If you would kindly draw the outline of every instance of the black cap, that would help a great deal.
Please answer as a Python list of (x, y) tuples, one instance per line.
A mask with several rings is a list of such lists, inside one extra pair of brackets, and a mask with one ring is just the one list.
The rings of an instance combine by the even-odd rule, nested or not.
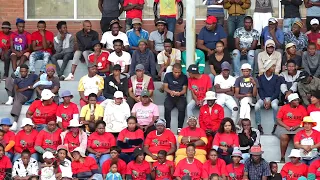
[(95, 45), (100, 44), (100, 45), (102, 49), (103, 45), (102, 43), (99, 42), (101, 41), (95, 40), (91, 42), (92, 47), (93, 49)]
[(155, 24), (157, 26), (159, 24), (167, 25), (167, 22), (163, 19), (158, 19)]
[(199, 70), (197, 65), (195, 64), (191, 64), (188, 68), (187, 72), (194, 74), (199, 74)]
[(312, 91), (311, 94), (312, 96), (318, 99), (320, 99), (320, 90), (315, 90), (317, 91)]
[(307, 71), (302, 71), (301, 73), (300, 71), (299, 77), (294, 81), (296, 82), (300, 82), (305, 83), (308, 78), (310, 75)]
[(9, 21), (4, 21), (2, 24), (2, 29), (6, 28), (11, 29), (11, 25)]
[(119, 64), (115, 64), (113, 67), (113, 70), (121, 70), (121, 66)]
[(135, 158), (140, 155), (143, 154), (144, 154), (144, 152), (142, 148), (138, 147), (134, 149), (133, 156)]

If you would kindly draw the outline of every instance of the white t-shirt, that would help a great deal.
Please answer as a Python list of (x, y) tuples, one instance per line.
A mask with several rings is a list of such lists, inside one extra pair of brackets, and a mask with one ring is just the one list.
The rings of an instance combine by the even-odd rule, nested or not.
[(116, 39), (121, 39), (123, 41), (123, 45), (125, 46), (129, 46), (128, 38), (126, 34), (120, 31), (117, 36), (113, 36), (111, 31), (108, 31), (104, 33), (100, 42), (103, 44), (106, 44), (106, 48), (109, 49), (110, 49), (114, 50), (113, 45), (113, 41)]
[(113, 52), (109, 55), (108, 60), (113, 63), (115, 64), (119, 64), (121, 67), (121, 72), (123, 73), (125, 69), (126, 64), (127, 65), (130, 65), (131, 63), (131, 56), (128, 52), (122, 51), (122, 56), (119, 57), (116, 53), (117, 52)]
[[(229, 88), (234, 87), (235, 82), (236, 80), (233, 76), (229, 75), (228, 79), (226, 79), (220, 74), (216, 76), (214, 81), (214, 85), (215, 85), (219, 84), (221, 89), (225, 89)], [(223, 94), (225, 93), (217, 93), (217, 96)]]

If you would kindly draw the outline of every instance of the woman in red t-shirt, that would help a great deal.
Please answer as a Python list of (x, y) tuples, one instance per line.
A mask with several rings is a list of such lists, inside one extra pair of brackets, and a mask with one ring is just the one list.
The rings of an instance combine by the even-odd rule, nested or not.
[(310, 113), (316, 111), (320, 111), (320, 90), (318, 90), (313, 92), (312, 91), (311, 98), (311, 103), (307, 108), (308, 115), (310, 115)]
[(5, 148), (1, 143), (0, 146), (0, 179), (4, 180), (11, 179), (12, 168), (12, 164), (10, 160), (6, 155), (5, 157)]
[(99, 168), (94, 158), (87, 156), (89, 157), (86, 157), (85, 152), (85, 150), (80, 147), (78, 147), (74, 149), (72, 153), (73, 160), (71, 164), (72, 171), (73, 175), (74, 178), (83, 179), (88, 179), (92, 178), (93, 175), (99, 173)]
[(231, 159), (230, 155), (231, 155), (234, 149), (234, 147), (239, 147), (239, 139), (237, 134), (236, 133), (236, 128), (232, 119), (227, 117), (225, 118), (224, 118), (220, 124), (220, 126), (213, 140), (213, 149), (217, 150), (218, 154), (218, 157), (222, 159), (227, 163), (225, 164), (229, 164), (231, 163)]
[(134, 149), (133, 155), (134, 159), (127, 165), (126, 175), (126, 179), (137, 180), (151, 180), (151, 171), (149, 163), (145, 161), (144, 152), (142, 148), (138, 147)]
[(240, 162), (242, 158), (242, 152), (238, 149), (234, 149), (234, 150), (231, 156), (232, 158), (232, 163), (227, 165), (226, 168), (227, 173), (227, 177), (230, 179), (237, 180), (242, 180), (244, 175), (244, 169), (245, 165), (241, 163)]
[(287, 180), (298, 180), (298, 178), (302, 176), (307, 177), (308, 171), (308, 166), (305, 164), (300, 162), (300, 157), (301, 157), (299, 149), (292, 149), (290, 155), (287, 157), (289, 157), (291, 162), (286, 163), (282, 168), (280, 173), (282, 177), (283, 178)]
[(63, 132), (64, 131), (68, 128), (70, 122), (74, 117), (76, 115), (80, 116), (79, 115), (79, 111), (77, 106), (75, 103), (71, 102), (71, 100), (73, 97), (73, 96), (69, 90), (66, 90), (62, 92), (61, 97), (62, 99), (63, 97), (63, 103), (58, 106), (56, 114), (57, 116), (57, 120), (59, 128), (61, 128)]
[(75, 148), (80, 147), (83, 149), (86, 149), (87, 147), (87, 141), (88, 137), (87, 135), (81, 127), (83, 127), (83, 124), (80, 124), (78, 119), (72, 119), (68, 127), (68, 130), (65, 136), (63, 141), (68, 150), (68, 156), (71, 157), (70, 151), (71, 153)]
[(209, 160), (206, 161), (203, 165), (202, 172), (202, 176), (203, 180), (208, 180), (211, 174), (218, 174), (219, 176), (220, 177), (225, 180), (227, 175), (226, 168), (226, 164), (223, 159), (218, 158), (218, 154), (216, 150), (215, 149), (211, 149), (209, 153)]
[(152, 168), (153, 166), (152, 172), (151, 174), (153, 179), (157, 180), (161, 180), (165, 179), (168, 180), (172, 180), (174, 171), (174, 163), (166, 158), (167, 156), (167, 152), (164, 150), (160, 150), (157, 155), (157, 161), (153, 163)]
[(5, 144), (5, 148), (6, 156), (8, 156), (11, 161), (14, 155), (14, 148), (13, 148), (15, 144), (15, 132), (14, 134), (11, 130), (10, 132), (10, 128), (12, 125), (10, 118), (2, 118), (0, 122), (0, 126), (5, 133), (3, 139)]

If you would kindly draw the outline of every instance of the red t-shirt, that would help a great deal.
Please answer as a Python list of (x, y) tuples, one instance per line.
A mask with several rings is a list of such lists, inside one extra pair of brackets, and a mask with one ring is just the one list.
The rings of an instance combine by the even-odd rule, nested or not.
[(211, 174), (215, 173), (219, 175), (220, 176), (224, 175), (227, 176), (226, 165), (225, 161), (219, 158), (218, 158), (215, 166), (212, 165), (210, 160), (208, 160), (203, 164), (202, 169), (202, 178), (209, 178)]
[(231, 134), (223, 133), (216, 133), (216, 134), (213, 141), (213, 145), (220, 146), (225, 146), (223, 145), (230, 147), (239, 147), (239, 139), (237, 134), (235, 133), (229, 133)]
[(169, 151), (171, 147), (171, 144), (176, 144), (176, 140), (175, 136), (172, 132), (172, 131), (165, 129), (163, 133), (159, 136), (156, 134), (156, 130), (153, 131), (148, 134), (144, 143), (144, 145), (149, 145), (149, 149), (151, 153), (156, 154), (161, 150)]
[(312, 139), (314, 143), (314, 144), (318, 144), (320, 141), (320, 132), (316, 130), (314, 130), (313, 128), (312, 133), (309, 137), (306, 133), (305, 130), (302, 130), (296, 133), (296, 135), (294, 137), (294, 142), (299, 142), (300, 144), (302, 140), (307, 139), (305, 140), (309, 139), (308, 140)]
[[(9, 130), (9, 131), (5, 133), (3, 139), (6, 145), (9, 144), (9, 141), (15, 141), (15, 133), (13, 133), (13, 132)], [(14, 152), (13, 149), (15, 148), (11, 148), (8, 152), (14, 153), (12, 152)]]
[(111, 148), (111, 147), (116, 145), (116, 141), (114, 137), (111, 133), (107, 132), (103, 133), (105, 134), (100, 135), (96, 132), (93, 132), (88, 138), (88, 144), (87, 146), (98, 152), (104, 152)]
[[(180, 133), (179, 136), (186, 137), (190, 136), (193, 137), (206, 138), (206, 134), (204, 130), (200, 128), (196, 128), (195, 130), (192, 130), (188, 127), (184, 128), (182, 128)], [(201, 149), (205, 150), (206, 149), (206, 145), (202, 146), (197, 146), (196, 149)], [(179, 143), (179, 148), (186, 148), (186, 145), (181, 143), (180, 145)]]
[(308, 41), (311, 42), (315, 43), (316, 45), (317, 50), (320, 50), (320, 33), (318, 32), (319, 33), (314, 33), (310, 31), (309, 31), (306, 33), (308, 37)]
[(212, 83), (209, 76), (206, 74), (202, 74), (200, 78), (198, 79), (192, 78), (188, 78), (188, 86), (191, 91), (196, 95), (198, 101), (199, 100), (203, 100), (208, 89), (212, 88)]
[(310, 104), (307, 108), (307, 112), (309, 116), (311, 112), (320, 111), (320, 108), (317, 108), (314, 104)]
[(72, 161), (71, 166), (73, 175), (74, 174), (76, 174), (86, 172), (91, 172), (91, 170), (98, 170), (98, 166), (95, 160), (91, 157), (85, 157), (84, 162), (82, 163), (78, 161)]
[(227, 176), (231, 178), (231, 177), (235, 177), (238, 180), (242, 180), (243, 178), (244, 173), (244, 169), (245, 165), (244, 164), (240, 164), (238, 167), (234, 167), (233, 164), (230, 164), (226, 166)]
[[(137, 78), (136, 88), (135, 93), (134, 91), (135, 96), (140, 96), (143, 89), (143, 79)], [(155, 89), (154, 84), (152, 78), (150, 78), (149, 85), (148, 83), (147, 90), (153, 90)], [(128, 88), (132, 88), (133, 84), (132, 86), (131, 78), (129, 78), (128, 84)]]
[(43, 148), (44, 149), (49, 148), (55, 150), (56, 150), (59, 145), (61, 145), (61, 139), (60, 135), (62, 131), (60, 130), (62, 129), (57, 128), (57, 130), (51, 133), (48, 132), (46, 128), (39, 132), (35, 142), (35, 146), (39, 146)]
[(286, 180), (296, 180), (300, 177), (303, 176), (307, 177), (308, 171), (308, 167), (307, 165), (303, 163), (299, 163), (299, 165), (295, 165), (290, 162), (289, 162), (285, 164), (281, 170), (280, 174), (282, 175), (282, 178), (286, 178)]
[(307, 117), (307, 112), (305, 108), (301, 105), (300, 105), (296, 108), (292, 108), (291, 109), (290, 104), (285, 104), (287, 105), (282, 106), (279, 111), (277, 115), (277, 118), (282, 120), (284, 124), (285, 124), (290, 127), (296, 126), (300, 125), (301, 122), (306, 115)]
[(20, 35), (18, 31), (11, 33), (10, 38), (13, 43), (13, 48), (17, 51), (23, 51), (28, 48), (28, 44), (29, 46), (32, 42), (31, 35), (30, 33), (25, 31), (21, 34)]
[[(122, 130), (119, 134), (117, 138), (118, 141), (122, 141), (123, 142), (125, 138), (130, 139), (140, 139), (144, 140), (144, 132), (140, 129), (135, 130), (137, 131), (132, 132), (130, 131), (126, 128)], [(133, 148), (123, 149), (122, 150), (123, 153), (133, 152), (135, 148), (136, 147), (131, 147)], [(141, 146), (137, 146), (140, 147), (143, 145), (141, 143)]]
[(45, 106), (43, 105), (41, 100), (35, 100), (30, 106), (28, 110), (29, 111), (33, 113), (32, 118), (33, 121), (35, 125), (40, 124), (46, 124), (46, 117), (55, 116), (56, 116), (56, 113), (58, 105), (55, 103), (54, 102), (50, 105)]
[(316, 179), (320, 179), (320, 161), (319, 159), (314, 161), (313, 161), (309, 167), (308, 172), (308, 174), (315, 174), (316, 178)]
[[(108, 58), (110, 54), (108, 51), (102, 50), (99, 56), (98, 56), (96, 61), (97, 67), (98, 70), (102, 70), (106, 68), (110, 65), (110, 60), (109, 62)], [(91, 53), (88, 57), (88, 59), (90, 63), (94, 63), (94, 59), (95, 57), (94, 53)]]
[[(31, 40), (36, 42), (36, 46), (38, 47), (42, 47), (42, 34), (41, 36), (40, 31), (36, 31), (31, 34)], [(53, 44), (54, 34), (50, 31), (45, 30), (47, 31), (45, 31), (45, 36), (46, 40), (52, 43), (53, 46)], [(45, 51), (51, 54), (52, 54), (52, 48), (48, 48), (46, 49), (42, 49), (42, 51)]]
[(8, 33), (10, 34), (4, 34), (1, 30), (0, 33), (0, 48), (3, 49), (7, 50), (10, 49), (10, 38), (11, 32)]
[(171, 168), (169, 167), (174, 167), (174, 163), (172, 161), (166, 160), (166, 162), (162, 164), (161, 164), (157, 161), (153, 163), (153, 168), (156, 168), (156, 175), (155, 180), (162, 180), (166, 179), (168, 180), (172, 180)]
[(74, 113), (75, 114), (79, 114), (79, 111), (77, 105), (74, 103), (70, 102), (69, 106), (66, 109), (63, 104), (60, 104), (57, 109), (56, 115), (61, 118), (62, 118), (62, 124), (63, 128), (65, 128), (66, 129), (69, 125), (70, 120), (74, 119), (73, 118)]
[(12, 168), (12, 164), (10, 160), (7, 156), (3, 155), (3, 156), (0, 160), (0, 179), (3, 180), (4, 180), (6, 176), (6, 172), (5, 171), (6, 169), (10, 169)]
[(150, 166), (148, 162), (144, 161), (140, 164), (136, 163), (135, 161), (131, 161), (127, 166), (126, 173), (127, 175), (131, 175), (133, 180), (146, 180), (147, 174), (151, 174), (151, 171)]
[[(131, 9), (131, 10), (126, 11), (126, 18), (135, 19), (133, 18), (138, 18), (142, 19), (142, 10), (135, 9)], [(124, 0), (124, 4), (123, 5), (124, 7), (129, 5), (130, 4), (137, 4), (142, 5), (144, 4), (144, 0)]]
[(65, 137), (64, 140), (64, 144), (66, 144), (69, 150), (69, 152), (72, 152), (75, 148), (80, 146), (80, 144), (79, 133), (75, 138), (72, 134), (72, 132), (68, 132)]
[(192, 177), (192, 180), (200, 180), (202, 175), (201, 173), (203, 165), (200, 161), (194, 158), (194, 162), (190, 164), (188, 163), (186, 158), (185, 158), (180, 161), (179, 162), (176, 167), (174, 174), (175, 177), (179, 177), (181, 178), (187, 174)]
[[(117, 163), (117, 167), (118, 171), (121, 175), (125, 175), (126, 173), (126, 166), (127, 166), (125, 162), (119, 158)], [(105, 161), (102, 166), (102, 174), (106, 174), (105, 175), (109, 173), (110, 171), (111, 159), (109, 159)]]
[(221, 122), (224, 117), (224, 111), (223, 107), (218, 104), (214, 104), (214, 105), (211, 110), (211, 114), (209, 108), (209, 107), (207, 104), (200, 108), (199, 118), (199, 122), (200, 126), (203, 130), (212, 129), (210, 130), (216, 131), (218, 130)]
[(27, 133), (23, 130), (20, 130), (17, 134), (15, 138), (15, 144), (14, 149), (16, 153), (22, 153), (23, 150), (27, 148), (31, 153), (32, 154), (36, 152), (34, 148), (35, 143), (38, 133), (39, 132), (34, 129), (30, 134), (25, 134)]

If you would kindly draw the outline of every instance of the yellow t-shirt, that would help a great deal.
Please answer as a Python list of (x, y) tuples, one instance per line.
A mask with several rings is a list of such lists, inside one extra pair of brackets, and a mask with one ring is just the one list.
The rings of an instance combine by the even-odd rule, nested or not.
[[(90, 105), (88, 104), (84, 106), (83, 106), (80, 113), (80, 118), (82, 117), (87, 121), (91, 120), (90, 119)], [(99, 117), (103, 117), (104, 115), (104, 110), (102, 106), (98, 104), (97, 103), (94, 111), (95, 119), (95, 121), (97, 121)], [(86, 130), (89, 131), (89, 128), (86, 124)]]
[(160, 0), (160, 16), (174, 16), (174, 18), (177, 14), (177, 7), (176, 2), (178, 2), (178, 0)]
[(85, 96), (89, 96), (89, 94), (93, 93), (97, 94), (99, 90), (103, 90), (104, 88), (104, 80), (101, 76), (97, 75), (93, 77), (89, 78), (87, 74), (80, 79), (78, 87), (78, 91), (83, 91)]

